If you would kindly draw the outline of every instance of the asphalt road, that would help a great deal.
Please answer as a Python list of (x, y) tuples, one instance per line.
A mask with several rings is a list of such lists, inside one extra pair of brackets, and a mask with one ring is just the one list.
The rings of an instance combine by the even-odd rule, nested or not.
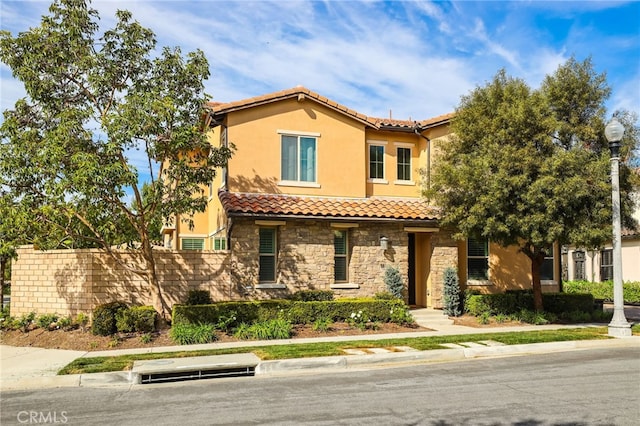
[(226, 379), (98, 389), (74, 387), (33, 391), (3, 392), (0, 421), (2, 425), (37, 424), (118, 425), (247, 425), (251, 424), (268, 425), (504, 425), (534, 426), (541, 425), (640, 425), (640, 351), (636, 348), (573, 351), (553, 354), (490, 359), (334, 374)]

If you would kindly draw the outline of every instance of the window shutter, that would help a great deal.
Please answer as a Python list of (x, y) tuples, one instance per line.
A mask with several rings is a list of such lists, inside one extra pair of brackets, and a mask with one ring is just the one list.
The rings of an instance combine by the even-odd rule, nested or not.
[(259, 252), (262, 254), (275, 254), (275, 229), (267, 228), (261, 228), (259, 238)]

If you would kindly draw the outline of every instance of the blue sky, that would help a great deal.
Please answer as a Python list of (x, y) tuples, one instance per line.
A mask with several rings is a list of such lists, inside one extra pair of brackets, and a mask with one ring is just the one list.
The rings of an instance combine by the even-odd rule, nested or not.
[[(369, 116), (422, 119), (453, 111), (462, 96), (491, 79), (500, 68), (505, 68), (510, 75), (525, 79), (533, 88), (538, 87), (544, 76), (552, 72), (573, 54), (580, 61), (591, 55), (597, 72), (606, 72), (613, 93), (607, 105), (610, 111), (621, 108), (640, 112), (640, 1), (594, 1), (467, 1), (459, 2), (397, 1), (260, 1), (96, 0), (91, 3), (100, 13), (102, 26), (112, 27), (116, 9), (129, 9), (138, 21), (156, 33), (159, 46), (180, 46), (184, 53), (200, 47), (208, 58), (212, 75), (205, 87), (215, 101), (232, 101), (302, 85)], [(1, 28), (15, 34), (37, 25), (51, 2), (2, 0), (0, 4)], [(10, 109), (18, 98), (24, 96), (21, 83), (13, 80), (9, 68), (1, 64), (1, 110)]]

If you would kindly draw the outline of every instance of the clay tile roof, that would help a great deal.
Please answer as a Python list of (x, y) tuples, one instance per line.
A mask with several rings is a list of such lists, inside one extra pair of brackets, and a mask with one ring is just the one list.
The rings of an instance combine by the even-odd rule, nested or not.
[(439, 116), (420, 121), (419, 123), (420, 127), (424, 128), (427, 127), (432, 127), (448, 122), (454, 117), (455, 113), (448, 113)]
[(375, 121), (367, 116), (320, 95), (302, 86), (292, 88), (264, 95), (227, 103), (218, 103), (210, 102), (206, 105), (213, 114), (221, 114), (286, 99), (293, 98), (297, 98), (301, 100), (308, 98), (347, 115), (369, 126), (376, 127)]
[(427, 127), (431, 127), (445, 123), (453, 117), (453, 113), (447, 114), (417, 122), (412, 120), (401, 120), (369, 117), (323, 96), (302, 86), (292, 88), (246, 99), (226, 103), (214, 102), (208, 102), (206, 105), (207, 109), (214, 115), (221, 115), (231, 112), (243, 109), (266, 104), (286, 99), (296, 98), (300, 100), (310, 99), (353, 118), (368, 126), (378, 129), (382, 126), (388, 128), (409, 129), (417, 126), (422, 128)]
[(412, 128), (416, 127), (418, 123), (416, 121), (408, 120), (401, 120), (386, 118), (373, 118), (378, 125), (378, 126), (389, 127), (408, 128)]
[(426, 200), (417, 198), (413, 199), (387, 198), (378, 197), (374, 198), (338, 198), (297, 196), (277, 194), (238, 193), (221, 190), (218, 195), (227, 214), (231, 216), (269, 216), (273, 217), (294, 216), (333, 218), (351, 218), (421, 220), (437, 220), (440, 216), (437, 208), (430, 206)]

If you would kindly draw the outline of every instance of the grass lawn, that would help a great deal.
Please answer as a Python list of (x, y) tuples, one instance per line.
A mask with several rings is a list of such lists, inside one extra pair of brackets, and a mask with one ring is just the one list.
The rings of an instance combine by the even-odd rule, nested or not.
[[(60, 370), (59, 375), (119, 371), (125, 371), (132, 368), (134, 361), (170, 358), (202, 356), (241, 353), (253, 353), (263, 360), (285, 359), (342, 355), (344, 349), (355, 348), (387, 348), (395, 346), (408, 346), (418, 350), (447, 349), (441, 345), (447, 343), (476, 342), (486, 340), (492, 340), (508, 345), (563, 341), (607, 339), (607, 327), (589, 327), (583, 328), (499, 333), (501, 332), (463, 335), (401, 338), (392, 339), (298, 344), (287, 344), (271, 346), (257, 346), (238, 348), (189, 351), (139, 354), (108, 357), (90, 357), (77, 359)], [(633, 327), (634, 334), (640, 334), (640, 324)]]

